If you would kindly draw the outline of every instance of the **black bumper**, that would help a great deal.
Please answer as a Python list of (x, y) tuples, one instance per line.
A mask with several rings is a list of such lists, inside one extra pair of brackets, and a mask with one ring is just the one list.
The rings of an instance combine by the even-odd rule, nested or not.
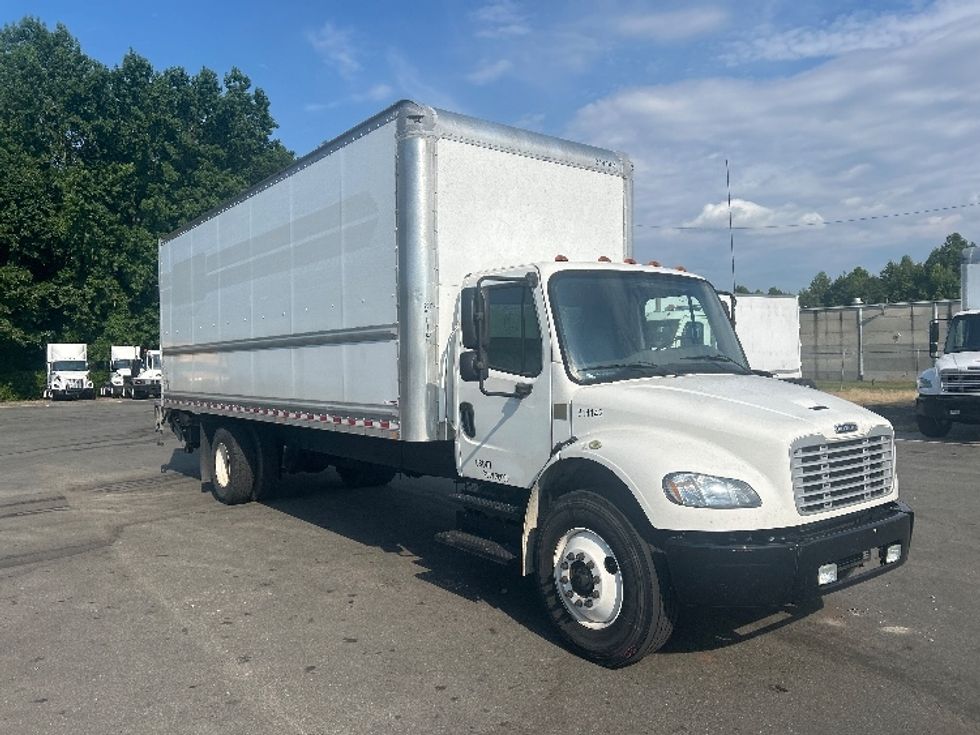
[[(797, 527), (756, 532), (666, 532), (658, 544), (664, 553), (674, 589), (683, 604), (724, 607), (770, 607), (799, 602), (866, 580), (901, 566), (907, 559), (915, 514), (905, 503), (896, 502), (825, 521)], [(818, 567), (835, 562), (839, 567), (838, 582), (818, 585)], [(901, 556), (896, 562), (884, 564), (884, 549), (893, 544), (901, 544)]]
[(943, 395), (925, 396), (919, 395), (916, 401), (916, 414), (939, 420), (969, 423), (980, 423), (980, 395)]

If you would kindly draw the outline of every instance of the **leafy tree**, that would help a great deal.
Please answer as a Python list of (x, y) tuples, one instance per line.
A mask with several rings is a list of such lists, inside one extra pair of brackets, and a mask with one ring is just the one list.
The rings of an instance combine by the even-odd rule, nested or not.
[(41, 365), (44, 344), (49, 341), (80, 341), (95, 344), (99, 353), (111, 343), (158, 345), (157, 239), (288, 164), (294, 156), (270, 135), (277, 126), (270, 113), (269, 98), (235, 67), (222, 78), (207, 68), (192, 76), (179, 67), (158, 71), (144, 58), (131, 50), (111, 69), (85, 55), (78, 42), (62, 24), (51, 30), (34, 18), (0, 28), (0, 371)]
[(800, 305), (803, 307), (815, 307), (828, 305), (826, 302), (826, 296), (830, 289), (832, 283), (827, 273), (821, 270), (813, 279), (808, 287), (801, 290), (799, 294)]

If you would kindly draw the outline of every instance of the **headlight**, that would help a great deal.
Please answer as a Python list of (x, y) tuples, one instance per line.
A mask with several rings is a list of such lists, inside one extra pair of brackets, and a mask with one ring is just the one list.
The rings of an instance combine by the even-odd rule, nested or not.
[(664, 476), (662, 484), (665, 495), (673, 503), (684, 506), (700, 508), (751, 508), (761, 506), (761, 500), (751, 486), (739, 480), (688, 472), (676, 472)]
[(917, 383), (919, 389), (933, 389), (934, 385), (932, 380), (926, 377), (920, 376)]

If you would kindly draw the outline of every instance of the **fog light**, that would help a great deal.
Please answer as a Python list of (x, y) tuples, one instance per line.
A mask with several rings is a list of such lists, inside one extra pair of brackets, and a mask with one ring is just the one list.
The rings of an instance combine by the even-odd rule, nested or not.
[(837, 581), (837, 573), (838, 569), (837, 564), (833, 563), (823, 565), (818, 568), (818, 585), (826, 585)]
[(901, 544), (894, 544), (887, 547), (885, 557), (885, 563), (888, 564), (897, 562), (901, 557), (901, 551), (902, 549)]

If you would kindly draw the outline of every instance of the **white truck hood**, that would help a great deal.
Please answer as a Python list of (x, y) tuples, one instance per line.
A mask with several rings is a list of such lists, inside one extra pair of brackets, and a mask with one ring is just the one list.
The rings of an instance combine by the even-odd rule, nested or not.
[[(577, 448), (585, 454), (605, 455), (633, 487), (654, 524), (662, 528), (721, 530), (783, 527), (840, 515), (893, 498), (898, 485), (866, 502), (859, 502), (802, 517), (796, 506), (791, 468), (792, 452), (798, 447), (861, 439), (869, 434), (892, 436), (894, 430), (886, 419), (857, 405), (813, 389), (759, 376), (721, 375), (688, 375), (625, 381), (580, 387), (573, 395), (570, 414)], [(759, 509), (716, 510), (681, 508), (666, 501), (661, 488), (662, 477), (671, 472), (695, 472), (747, 481), (763, 499)]]
[(940, 370), (947, 370), (954, 369), (959, 370), (976, 369), (980, 369), (980, 352), (974, 351), (964, 352), (948, 353), (941, 356), (936, 363), (936, 367)]

